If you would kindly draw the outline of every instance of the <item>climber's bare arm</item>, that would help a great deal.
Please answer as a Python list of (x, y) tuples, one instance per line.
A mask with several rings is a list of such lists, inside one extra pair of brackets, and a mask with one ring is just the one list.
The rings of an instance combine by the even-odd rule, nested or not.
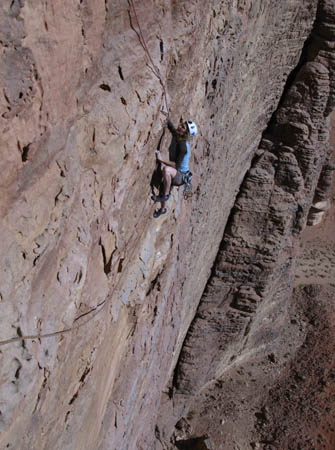
[(157, 160), (161, 162), (161, 163), (165, 165), (173, 168), (176, 169), (176, 163), (172, 162), (168, 161), (170, 162), (165, 161), (161, 159), (161, 155), (159, 151), (157, 149), (156, 154)]

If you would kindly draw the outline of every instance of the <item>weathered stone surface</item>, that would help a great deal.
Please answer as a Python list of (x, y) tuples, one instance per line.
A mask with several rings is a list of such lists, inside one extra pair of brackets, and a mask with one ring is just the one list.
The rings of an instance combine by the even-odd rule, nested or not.
[[(185, 340), (173, 381), (175, 392), (173, 399), (174, 409), (170, 411), (170, 418), (175, 413), (175, 420), (186, 414), (194, 395), (199, 394), (237, 364), (268, 346), (270, 341), (274, 345), (278, 337), (269, 335), (260, 322), (268, 320), (269, 310), (273, 316), (272, 320), (279, 322), (292, 288), (292, 275), (297, 235), (304, 229), (306, 220), (323, 166), (329, 158), (329, 107), (334, 95), (334, 24), (332, 20), (335, 12), (333, 3), (320, 1), (318, 7), (317, 18), (309, 41), (302, 55), (301, 61), (289, 81), (279, 105), (264, 135), (258, 151), (244, 180), (229, 219), (211, 277), (200, 303), (197, 313)], [(164, 425), (164, 413), (160, 425), (165, 431), (169, 426)], [(220, 448), (231, 448), (222, 442)]]
[[(225, 227), (228, 231), (216, 266), (217, 280), (207, 287), (205, 301), (212, 302), (211, 320), (206, 326), (210, 340), (219, 331), (215, 315), (222, 316), (230, 331), (217, 341), (235, 356), (240, 345), (239, 336), (250, 331), (250, 321), (262, 306), (266, 292), (263, 286), (271, 274), (287, 274), (287, 252), (277, 248), (290, 226), (298, 233), (304, 222), (325, 156), (321, 152), (328, 142), (323, 120), (334, 105), (333, 78), (329, 79), (327, 64), (333, 65), (332, 2), (319, 2), (328, 8), (329, 21), (318, 27), (319, 39), (310, 49), (310, 62), (299, 73), (300, 80), (289, 103), (282, 106), (272, 127), (277, 130), (259, 144), (261, 137), (281, 97), (289, 73), (297, 64), (304, 44), (312, 29), (318, 1), (214, 0), (206, 6), (199, 0), (176, 2), (146, 0), (133, 2), (104, 0), (65, 2), (58, 0), (5, 0), (0, 6), (0, 71), (1, 183), (0, 314), (2, 318), (1, 339), (66, 331), (49, 337), (19, 340), (1, 346), (0, 427), (0, 447), (27, 449), (160, 449), (176, 421), (173, 412), (166, 422), (166, 430), (156, 426), (159, 411), (171, 394), (169, 383), (217, 253)], [(199, 124), (199, 134), (192, 144), (193, 203), (183, 203), (182, 192), (174, 191), (168, 214), (153, 222), (149, 182), (155, 164), (154, 152), (166, 118), (159, 111), (166, 108), (162, 85), (139, 41), (137, 17), (153, 62), (166, 84), (172, 120), (191, 117)], [(211, 377), (224, 370), (224, 359), (221, 366), (211, 366)], [(308, 150), (317, 144), (318, 155), (302, 151), (307, 142)], [(230, 273), (240, 281), (235, 285), (226, 282)], [(312, 111), (302, 107), (310, 98)], [(189, 376), (185, 370), (185, 380), (176, 380), (181, 387)], [(280, 146), (276, 140), (285, 133)], [(167, 140), (162, 151), (167, 155)], [(224, 262), (221, 255), (230, 254)]]
[(333, 172), (335, 167), (332, 162), (328, 161), (323, 167), (315, 193), (313, 203), (308, 216), (307, 221), (307, 225), (312, 226), (319, 224), (322, 220), (326, 211), (330, 208), (330, 198), (332, 186), (333, 178)]

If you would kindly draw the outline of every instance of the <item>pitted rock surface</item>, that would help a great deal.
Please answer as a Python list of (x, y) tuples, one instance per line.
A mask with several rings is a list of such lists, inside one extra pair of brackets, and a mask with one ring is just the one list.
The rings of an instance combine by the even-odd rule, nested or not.
[[(276, 348), (290, 328), (282, 320), (286, 315), (293, 284), (294, 263), (297, 246), (296, 236), (304, 229), (319, 179), (325, 177), (324, 168), (328, 166), (331, 149), (329, 145), (329, 105), (333, 100), (334, 48), (334, 26), (331, 20), (335, 12), (334, 5), (329, 2), (319, 2), (317, 16), (311, 36), (302, 54), (300, 62), (288, 81), (278, 108), (265, 131), (257, 153), (243, 182), (230, 216), (213, 270), (194, 319), (185, 340), (172, 382), (174, 391), (172, 409), (176, 423), (181, 416), (186, 417), (191, 405), (197, 415), (211, 415), (205, 392), (212, 397), (216, 380), (223, 378), (227, 384), (226, 373), (233, 373), (239, 365), (244, 367), (267, 349)], [(233, 439), (245, 448), (251, 443), (253, 431), (247, 430), (247, 423), (253, 421), (244, 416), (246, 431), (229, 432)], [(283, 436), (276, 435), (268, 445), (274, 444), (282, 448), (300, 448), (301, 442), (288, 445)], [(217, 437), (216, 448), (233, 448), (234, 442)], [(166, 431), (164, 413), (159, 425)], [(205, 430), (199, 425), (196, 431), (200, 436)], [(330, 179), (324, 189), (330, 194)], [(292, 350), (287, 352), (286, 358), (295, 356)], [(194, 428), (190, 427), (190, 436), (195, 434)], [(200, 406), (193, 400), (197, 394)], [(217, 397), (224, 401), (224, 396), (217, 393)], [(270, 386), (264, 385), (264, 395)], [(272, 321), (272, 329), (265, 324)], [(316, 420), (313, 426), (320, 430)], [(262, 442), (266, 440), (265, 432)]]
[[(332, 1), (214, 0), (205, 6), (201, 0), (187, 0), (182, 2), (106, 0), (67, 2), (56, 0), (4, 0), (0, 6), (0, 62), (1, 192), (0, 305), (1, 325), (0, 447), (12, 449), (168, 449), (174, 426), (188, 408), (187, 397), (224, 372), (235, 359), (264, 341), (263, 319), (274, 288), (279, 304), (290, 292), (296, 236), (302, 231), (329, 148), (327, 119), (334, 106), (334, 16)], [(165, 122), (166, 99), (174, 123), (190, 118), (198, 124), (199, 132), (192, 144), (193, 199), (186, 204), (181, 189), (174, 189), (167, 214), (154, 221), (149, 182), (155, 166), (155, 150)], [(212, 317), (201, 332), (193, 322), (194, 337), (208, 331), (205, 341), (188, 349), (194, 363), (202, 351), (210, 372), (200, 370), (194, 383), (195, 370), (187, 367), (187, 337), (177, 373), (175, 369), (188, 330), (196, 314), (197, 321)], [(208, 343), (225, 354), (218, 362), (208, 350)], [(179, 402), (171, 384), (174, 375), (183, 401)], [(164, 139), (162, 154), (168, 155), (168, 139)], [(289, 74), (298, 66), (293, 82)], [(155, 75), (153, 65), (158, 68), (161, 80)], [(310, 40), (310, 35), (316, 16), (317, 22)], [(203, 310), (207, 300), (211, 310)], [(197, 311), (205, 287), (206, 293)], [(171, 408), (171, 396), (177, 407)]]

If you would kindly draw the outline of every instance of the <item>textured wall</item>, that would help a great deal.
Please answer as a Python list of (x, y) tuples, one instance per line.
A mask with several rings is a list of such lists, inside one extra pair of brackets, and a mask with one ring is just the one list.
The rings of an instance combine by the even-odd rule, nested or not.
[[(269, 120), (277, 106), (290, 71), (297, 65), (303, 46), (311, 31), (318, 1), (290, 1), (230, 0), (205, 2), (189, 0), (183, 2), (147, 0), (133, 3), (151, 55), (166, 84), (172, 120), (176, 122), (181, 116), (197, 121), (200, 131), (192, 144), (192, 170), (194, 174), (194, 197), (188, 204), (175, 189), (167, 215), (154, 222), (149, 183), (154, 166), (154, 151), (165, 120), (159, 109), (166, 107), (162, 87), (138, 39), (136, 17), (130, 3), (124, 0), (83, 0), (71, 3), (52, 0), (5, 0), (0, 7), (0, 109), (2, 170), (0, 207), (2, 235), (0, 285), (1, 340), (28, 335), (42, 335), (61, 330), (68, 332), (51, 337), (13, 341), (0, 347), (1, 369), (0, 403), (1, 447), (27, 449), (152, 449), (162, 390), (166, 391), (188, 329), (209, 276), (233, 203)], [(308, 205), (312, 191), (311, 186), (305, 200)], [(163, 152), (167, 154), (167, 139)]]
[[(331, 5), (326, 4), (319, 8), (317, 19), (311, 38), (302, 57), (302, 64), (283, 96), (281, 103), (264, 135), (256, 155), (242, 185), (227, 225), (211, 278), (185, 346), (186, 352), (185, 365), (189, 360), (193, 369), (183, 368), (183, 354), (176, 381), (181, 390), (197, 390), (221, 371), (226, 369), (230, 359), (237, 353), (236, 345), (241, 345), (248, 331), (264, 299), (269, 303), (273, 301), (273, 296), (283, 296), (287, 299), (290, 288), (289, 280), (285, 281), (283, 289), (283, 279), (292, 272), (290, 267), (295, 245), (295, 238), (304, 227), (324, 161), (329, 161), (329, 105), (333, 99), (332, 78), (335, 62), (335, 55), (328, 47), (334, 40), (335, 35), (329, 32), (322, 37), (322, 29), (329, 24), (327, 9), (333, 13)], [(198, 371), (200, 361), (211, 369), (200, 377)], [(192, 369), (195, 375), (191, 380), (184, 379), (183, 372), (189, 374)], [(202, 348), (191, 342), (193, 334)], [(217, 358), (220, 351), (225, 350), (221, 361)], [(200, 330), (202, 337), (197, 336)]]
[[(240, 413), (238, 430), (229, 432), (230, 438), (216, 437), (214, 448), (227, 449), (238, 443), (243, 446), (249, 446), (258, 424), (252, 409), (266, 398), (273, 382), (270, 376), (260, 370), (253, 375), (251, 368), (256, 360), (259, 365), (267, 365), (268, 355), (285, 370), (298, 351), (302, 338), (291, 326), (289, 314), (295, 260), (298, 244), (297, 237), (305, 227), (307, 218), (318, 183), (326, 183), (330, 194), (330, 178), (323, 169), (329, 166), (330, 151), (329, 129), (330, 113), (334, 105), (335, 31), (335, 5), (329, 1), (320, 1), (314, 27), (302, 53), (298, 66), (291, 74), (278, 107), (263, 135), (262, 141), (242, 184), (227, 224), (213, 270), (195, 317), (187, 334), (173, 380), (173, 408), (176, 423), (181, 416), (186, 417), (189, 406), (200, 415), (213, 416), (219, 425), (223, 412), (212, 413), (218, 397), (223, 403), (232, 397), (229, 391), (236, 391), (233, 378), (249, 370), (249, 381), (257, 382), (246, 396), (249, 407)], [(282, 448), (310, 448), (311, 443), (303, 433), (295, 444), (288, 444), (287, 431), (292, 439), (300, 434), (287, 426), (286, 431), (278, 427), (271, 437), (263, 431), (263, 440)], [(320, 339), (308, 331), (306, 341)], [(320, 362), (319, 371), (326, 372), (328, 365)], [(324, 323), (332, 322), (332, 307)], [(166, 420), (164, 412), (160, 424), (164, 431)], [(192, 434), (184, 423), (183, 432), (186, 436)], [(282, 408), (276, 420), (284, 421)], [(315, 306), (311, 306), (304, 314), (309, 315)], [(320, 326), (320, 334), (330, 325)], [(198, 419), (198, 432), (204, 430)], [(324, 311), (318, 320), (323, 324)], [(198, 406), (193, 397), (198, 394)], [(224, 393), (218, 394), (224, 384)], [(311, 427), (321, 430), (315, 423)], [(169, 410), (170, 421), (174, 414)], [(211, 409), (209, 398), (213, 398)], [(323, 416), (318, 410), (318, 418)], [(302, 420), (308, 420), (301, 414)]]

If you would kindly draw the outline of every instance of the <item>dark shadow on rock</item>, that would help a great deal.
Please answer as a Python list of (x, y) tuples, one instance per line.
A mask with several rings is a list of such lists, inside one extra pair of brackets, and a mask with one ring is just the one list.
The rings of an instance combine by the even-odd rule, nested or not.
[(185, 440), (181, 440), (176, 442), (176, 447), (180, 450), (214, 450), (214, 447), (213, 447), (211, 442), (206, 435), (201, 437)]
[[(150, 183), (151, 190), (153, 195), (162, 195), (163, 193), (163, 186), (162, 169), (162, 165), (161, 163), (157, 161), (156, 163), (156, 167), (152, 175)], [(155, 192), (155, 188), (157, 191), (159, 192)]]

